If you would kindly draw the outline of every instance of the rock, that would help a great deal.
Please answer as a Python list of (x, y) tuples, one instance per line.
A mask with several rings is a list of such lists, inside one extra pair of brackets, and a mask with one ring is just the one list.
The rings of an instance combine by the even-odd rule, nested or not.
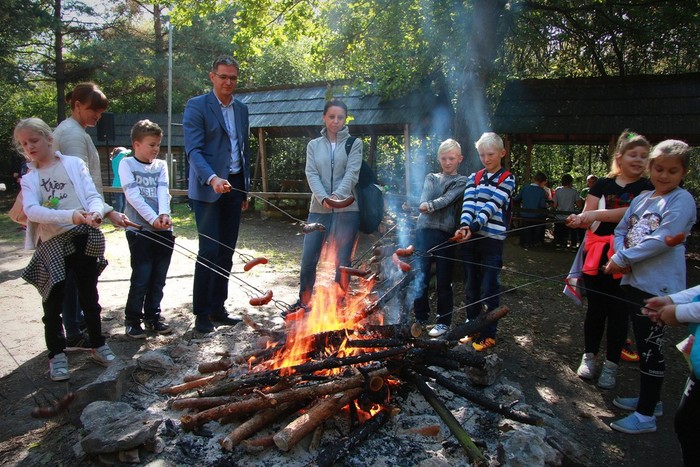
[(135, 464), (140, 463), (140, 459), (138, 449), (132, 449), (127, 451), (120, 451), (118, 457), (119, 461), (122, 462)]
[(134, 411), (111, 423), (102, 425), (88, 433), (81, 441), (82, 449), (88, 454), (98, 454), (130, 450), (136, 448), (148, 440), (154, 438), (162, 421), (161, 417), (153, 414)]
[(514, 467), (551, 466), (561, 466), (564, 455), (549, 445), (545, 440), (547, 434), (545, 428), (526, 425), (524, 425), (516, 430), (506, 432), (501, 438), (498, 450), (499, 454), (499, 460), (503, 466)]
[(154, 438), (147, 440), (144, 444), (145, 449), (156, 454), (160, 454), (165, 448), (165, 443), (160, 437), (156, 436)]
[(118, 420), (134, 410), (129, 404), (122, 402), (96, 401), (87, 405), (80, 416), (80, 420), (83, 427), (89, 432), (93, 431), (101, 426), (108, 425)]
[(490, 354), (485, 359), (486, 361), (483, 369), (479, 368), (469, 367), (464, 371), (473, 385), (489, 386), (496, 382), (503, 368), (503, 361), (495, 354)]
[(121, 396), (127, 392), (131, 373), (135, 367), (136, 363), (131, 360), (128, 361), (118, 360), (108, 367), (95, 381), (84, 386), (77, 390), (75, 399), (69, 408), (69, 415), (73, 424), (80, 424), (79, 418), (81, 413), (86, 406), (92, 402), (101, 400), (112, 401), (118, 400)]
[(154, 350), (152, 351), (148, 351), (144, 353), (137, 358), (137, 363), (140, 368), (149, 371), (158, 372), (162, 372), (170, 370), (176, 367), (176, 365), (172, 358), (159, 351)]
[(591, 465), (591, 462), (588, 450), (578, 442), (566, 436), (562, 433), (549, 427), (546, 427), (546, 442), (561, 453), (564, 457), (564, 461), (565, 465), (573, 467), (582, 467)]

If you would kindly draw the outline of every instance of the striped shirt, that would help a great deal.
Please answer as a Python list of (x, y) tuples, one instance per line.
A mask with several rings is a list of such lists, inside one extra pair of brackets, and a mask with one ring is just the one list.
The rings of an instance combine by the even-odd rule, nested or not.
[(462, 212), (460, 220), (460, 226), (469, 226), (473, 234), (478, 232), (482, 235), (505, 241), (507, 227), (504, 212), (507, 208), (515, 186), (515, 178), (511, 173), (501, 184), (497, 184), (501, 172), (500, 170), (494, 174), (484, 173), (478, 186), (475, 186), (475, 172), (469, 176), (463, 199)]

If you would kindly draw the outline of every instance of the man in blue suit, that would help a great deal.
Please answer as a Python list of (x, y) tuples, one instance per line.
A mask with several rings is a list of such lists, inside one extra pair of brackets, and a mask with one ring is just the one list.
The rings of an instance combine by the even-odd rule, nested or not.
[(230, 56), (220, 56), (214, 61), (209, 76), (213, 86), (212, 92), (192, 98), (187, 103), (183, 117), (184, 141), (189, 164), (189, 197), (192, 202), (199, 238), (198, 262), (195, 266), (193, 293), (193, 311), (196, 316), (194, 329), (201, 334), (214, 331), (214, 324), (232, 325), (241, 321), (228, 316), (224, 304), (228, 296), (228, 283), (233, 254), (237, 241), (242, 211), (248, 208), (247, 194), (250, 185), (249, 138), (248, 107), (233, 97), (237, 83), (239, 71), (239, 63)]

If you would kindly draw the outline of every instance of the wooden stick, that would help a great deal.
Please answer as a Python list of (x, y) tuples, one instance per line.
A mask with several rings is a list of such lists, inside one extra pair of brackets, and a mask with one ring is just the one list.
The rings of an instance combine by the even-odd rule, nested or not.
[(362, 393), (363, 388), (357, 387), (358, 388), (349, 389), (342, 393), (334, 394), (319, 402), (306, 412), (273, 436), (274, 443), (280, 449), (287, 452), (309, 433), (325, 421), (336, 414), (340, 409), (350, 403)]
[(209, 376), (203, 377), (183, 383), (182, 384), (165, 388), (162, 388), (158, 391), (162, 394), (166, 394), (175, 395), (194, 389), (202, 387), (214, 382), (224, 379), (228, 375), (224, 374), (217, 374)]
[(246, 452), (251, 453), (259, 452), (269, 447), (274, 446), (273, 435), (269, 435), (250, 440), (246, 440), (241, 442), (241, 444), (244, 448)]
[(331, 445), (320, 452), (316, 459), (316, 464), (320, 467), (330, 467), (334, 464), (341, 458), (347, 455), (351, 449), (366, 439), (384, 425), (390, 418), (388, 410), (382, 409), (363, 425), (355, 429), (345, 438)]
[(228, 357), (223, 357), (218, 360), (210, 362), (206, 362), (200, 363), (198, 367), (198, 371), (203, 374), (217, 372), (217, 371), (228, 370), (232, 365), (232, 360)]
[[(285, 402), (304, 400), (341, 392), (364, 385), (365, 375), (359, 374), (351, 377), (300, 388), (295, 387), (274, 394), (270, 394), (265, 397), (254, 397), (211, 408), (192, 415), (182, 415), (181, 420), (184, 429), (191, 430), (209, 421), (222, 418), (234, 414), (240, 416), (266, 408), (273, 407)], [(382, 376), (388, 374), (388, 370), (383, 368), (370, 373), (370, 376), (378, 375)]]
[(475, 444), (451, 412), (442, 402), (427, 384), (422, 376), (408, 369), (402, 373), (408, 380), (412, 381), (417, 388), (439, 416), (443, 420), (455, 437), (465, 450), (468, 456), (473, 463), (480, 466), (488, 465), (488, 461)]
[(222, 449), (226, 451), (232, 451), (235, 446), (269, 425), (276, 420), (281, 418), (298, 409), (300, 404), (293, 402), (282, 403), (279, 407), (265, 409), (258, 412), (248, 420), (237, 427), (228, 435), (220, 441)]
[(472, 402), (476, 403), (489, 410), (512, 420), (531, 425), (542, 425), (543, 421), (541, 418), (528, 415), (521, 412), (515, 411), (486, 397), (481, 393), (464, 386), (459, 385), (451, 379), (444, 376), (437, 372), (422, 365), (417, 364), (413, 366), (415, 371), (425, 376), (433, 379), (439, 384), (454, 393), (463, 397)]
[(478, 318), (456, 327), (447, 333), (443, 338), (443, 340), (454, 342), (453, 346), (457, 344), (457, 340), (465, 336), (474, 334), (484, 328), (488, 325), (499, 320), (509, 312), (509, 308), (504, 304), (496, 309), (480, 314)]

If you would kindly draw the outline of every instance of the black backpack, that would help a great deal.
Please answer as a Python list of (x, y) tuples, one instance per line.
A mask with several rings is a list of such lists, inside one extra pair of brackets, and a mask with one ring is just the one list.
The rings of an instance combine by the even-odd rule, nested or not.
[[(369, 234), (376, 232), (384, 216), (384, 207), (383, 194), (380, 188), (376, 185), (377, 181), (376, 175), (369, 164), (363, 159), (357, 183), (355, 189), (357, 202), (358, 202), (360, 218), (360, 225), (359, 230), (364, 233)], [(348, 137), (345, 144), (346, 154), (349, 155), (354, 142), (358, 138), (352, 137)]]

